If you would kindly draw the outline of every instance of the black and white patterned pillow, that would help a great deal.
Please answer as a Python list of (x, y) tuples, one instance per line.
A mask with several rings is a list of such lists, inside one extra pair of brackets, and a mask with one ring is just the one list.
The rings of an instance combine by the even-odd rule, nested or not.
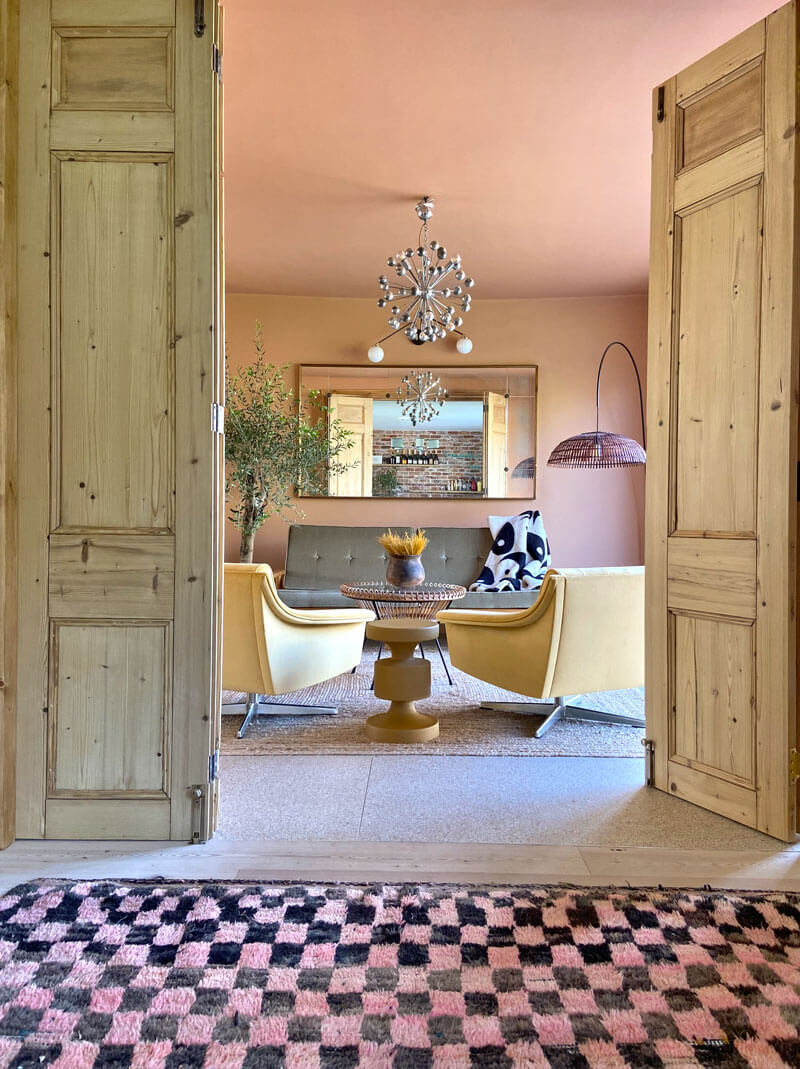
[(489, 525), (494, 541), (481, 574), (470, 587), (470, 591), (483, 591), (538, 590), (551, 561), (551, 551), (539, 510), (528, 510), (515, 516), (507, 517), (489, 516)]

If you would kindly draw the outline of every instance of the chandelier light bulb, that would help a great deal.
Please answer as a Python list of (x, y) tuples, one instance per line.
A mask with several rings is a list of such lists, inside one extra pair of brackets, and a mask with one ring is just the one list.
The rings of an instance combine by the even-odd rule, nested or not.
[(469, 354), (473, 348), (473, 344), (470, 338), (466, 337), (460, 337), (456, 344), (456, 348), (459, 353), (463, 355)]
[(367, 355), (371, 363), (380, 363), (384, 358), (384, 351), (382, 347), (376, 344), (369, 348)]

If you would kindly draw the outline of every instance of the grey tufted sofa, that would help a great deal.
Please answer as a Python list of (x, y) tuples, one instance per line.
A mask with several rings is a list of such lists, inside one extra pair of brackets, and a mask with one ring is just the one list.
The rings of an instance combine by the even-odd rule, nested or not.
[[(289, 529), (286, 569), (280, 594), (285, 603), (296, 608), (354, 607), (355, 602), (340, 595), (339, 584), (361, 580), (385, 580), (386, 553), (376, 540), (386, 527), (353, 527), (292, 524)], [(429, 543), (422, 556), (427, 580), (459, 584), (468, 588), (480, 572), (493, 541), (488, 528), (425, 528)], [(457, 602), (459, 608), (522, 608), (536, 601), (537, 591), (491, 593), (468, 591), (465, 598)]]

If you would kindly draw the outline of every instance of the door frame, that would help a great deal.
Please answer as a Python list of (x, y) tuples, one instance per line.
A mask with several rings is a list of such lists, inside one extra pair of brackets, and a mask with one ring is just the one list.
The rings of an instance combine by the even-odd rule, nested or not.
[(19, 0), (0, 0), (0, 254), (2, 261), (0, 268), (0, 601), (2, 608), (0, 627), (0, 850), (14, 840), (16, 827), (16, 577), (16, 317), (16, 196)]

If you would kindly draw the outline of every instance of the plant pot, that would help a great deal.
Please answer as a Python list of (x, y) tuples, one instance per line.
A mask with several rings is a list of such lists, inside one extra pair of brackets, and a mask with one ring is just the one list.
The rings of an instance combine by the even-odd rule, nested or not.
[(402, 589), (414, 587), (422, 583), (425, 577), (424, 569), (419, 555), (402, 557), (389, 556), (386, 577), (389, 584)]

